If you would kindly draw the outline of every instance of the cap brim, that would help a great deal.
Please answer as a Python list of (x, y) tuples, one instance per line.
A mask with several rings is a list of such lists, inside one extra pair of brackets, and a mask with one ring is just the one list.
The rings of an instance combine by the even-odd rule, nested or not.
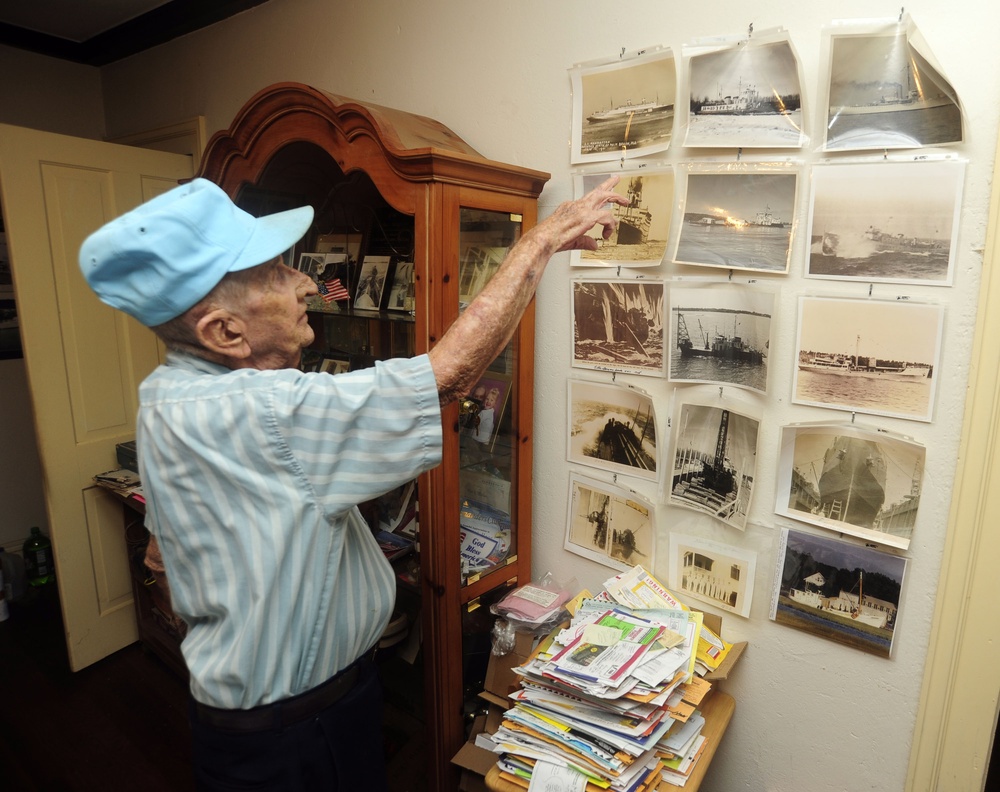
[(312, 223), (314, 215), (313, 207), (308, 205), (257, 218), (253, 233), (245, 246), (229, 267), (230, 273), (260, 265), (274, 259), (292, 248), (307, 232)]

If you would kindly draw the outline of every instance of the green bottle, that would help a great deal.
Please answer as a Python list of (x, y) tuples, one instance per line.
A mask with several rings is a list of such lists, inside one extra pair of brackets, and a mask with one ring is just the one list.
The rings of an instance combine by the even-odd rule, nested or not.
[(40, 528), (36, 526), (31, 528), (31, 534), (23, 546), (23, 557), (25, 561), (28, 582), (32, 586), (37, 587), (45, 585), (55, 580), (55, 575), (50, 540), (41, 533)]

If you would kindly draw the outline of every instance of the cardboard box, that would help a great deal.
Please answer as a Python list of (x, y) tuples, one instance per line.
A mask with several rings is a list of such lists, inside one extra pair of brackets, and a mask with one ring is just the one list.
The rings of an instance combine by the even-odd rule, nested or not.
[(483, 778), (497, 760), (496, 754), (475, 744), (476, 735), (485, 732), (492, 735), (499, 726), (504, 713), (510, 706), (509, 694), (518, 687), (518, 677), (512, 670), (529, 659), (536, 639), (532, 634), (518, 632), (516, 636), (514, 649), (505, 656), (490, 655), (483, 689), (478, 696), (487, 703), (486, 713), (476, 718), (467, 741), (452, 759), (452, 763), (462, 768), (460, 787), (461, 792), (479, 792), (486, 789)]

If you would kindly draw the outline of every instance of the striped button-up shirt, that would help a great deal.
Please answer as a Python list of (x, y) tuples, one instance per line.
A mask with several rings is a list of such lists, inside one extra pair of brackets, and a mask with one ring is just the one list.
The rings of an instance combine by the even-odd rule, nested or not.
[(290, 370), (232, 370), (173, 350), (141, 386), (137, 432), (140, 472), (147, 503), (146, 526), (159, 540), (176, 613), (189, 625), (182, 647), (195, 700), (217, 707), (242, 710), (308, 691), (353, 661), (378, 640), (392, 613), (396, 578), (356, 505), (390, 490), (441, 462), (442, 435), (438, 392), (427, 356), (382, 362), (369, 369), (334, 376)]

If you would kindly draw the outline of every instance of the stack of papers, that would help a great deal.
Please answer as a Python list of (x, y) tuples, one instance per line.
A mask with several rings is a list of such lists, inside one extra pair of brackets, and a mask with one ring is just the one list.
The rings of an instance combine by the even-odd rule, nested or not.
[(536, 770), (578, 777), (580, 789), (637, 792), (654, 789), (663, 779), (682, 787), (704, 749), (705, 740), (701, 733), (705, 722), (698, 706), (712, 685), (694, 674), (702, 626), (701, 614), (689, 610), (640, 567), (606, 582), (604, 593), (581, 600), (569, 625), (553, 632), (530, 659), (514, 670), (520, 678), (520, 689), (511, 694), (512, 704), (498, 730), (482, 742), (501, 757), (498, 761), (501, 777), (527, 787)]

